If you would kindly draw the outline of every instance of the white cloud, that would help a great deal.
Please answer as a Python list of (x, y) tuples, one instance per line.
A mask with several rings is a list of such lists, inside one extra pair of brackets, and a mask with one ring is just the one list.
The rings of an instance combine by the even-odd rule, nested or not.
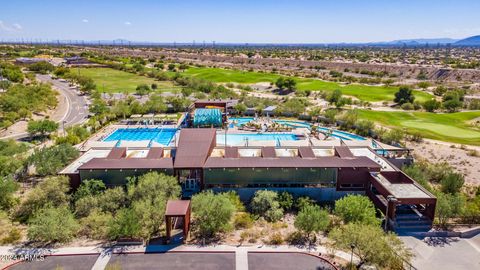
[(17, 23), (10, 25), (7, 24), (2, 21), (0, 21), (0, 31), (11, 32), (17, 32), (23, 29), (21, 25)]
[(131, 25), (131, 22), (127, 21), (123, 24), (130, 26), (128, 25)]
[(83, 19), (82, 22), (84, 23), (88, 23), (90, 21), (87, 19)]

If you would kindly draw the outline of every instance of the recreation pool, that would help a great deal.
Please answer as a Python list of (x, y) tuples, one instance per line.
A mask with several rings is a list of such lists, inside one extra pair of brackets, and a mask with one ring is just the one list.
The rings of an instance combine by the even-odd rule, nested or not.
[[(306, 128), (311, 129), (311, 124), (307, 122), (301, 121), (289, 120), (273, 119), (273, 122), (284, 125), (294, 128)], [(367, 139), (363, 137), (355, 134), (354, 134), (334, 129), (332, 129), (332, 136), (344, 140), (357, 140), (362, 141)], [(252, 117), (241, 117), (239, 118), (229, 118), (232, 122), (231, 125), (241, 126), (255, 119)], [(322, 131), (329, 131), (329, 128), (323, 127), (318, 127)], [(236, 124), (233, 123), (234, 120)]]
[(239, 127), (255, 119), (252, 117), (238, 117), (240, 118), (231, 117), (230, 119), (229, 117), (230, 126), (232, 129), (234, 125), (235, 126)]
[[(295, 134), (283, 133), (259, 133), (257, 134), (227, 134), (227, 145), (237, 146), (240, 145), (245, 145), (245, 143), (253, 141), (275, 141), (277, 145), (280, 145), (280, 141), (286, 141), (286, 140), (290, 141), (299, 140)], [(216, 140), (218, 144), (225, 144), (225, 134), (216, 134)]]
[(120, 128), (113, 132), (106, 138), (102, 141), (116, 141), (120, 140), (125, 141), (142, 141), (146, 140), (150, 141), (154, 141), (163, 145), (169, 145), (177, 130), (178, 129), (162, 128)]

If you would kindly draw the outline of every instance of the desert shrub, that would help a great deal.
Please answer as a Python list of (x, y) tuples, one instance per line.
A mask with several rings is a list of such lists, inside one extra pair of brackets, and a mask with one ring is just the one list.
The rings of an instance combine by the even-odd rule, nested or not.
[(80, 235), (85, 236), (91, 239), (95, 239), (100, 240), (107, 239), (108, 235), (108, 226), (113, 218), (111, 214), (95, 211), (91, 213), (86, 217), (81, 219), (80, 222), (81, 228), (79, 232)]
[(273, 234), (269, 237), (268, 244), (273, 245), (279, 245), (283, 243), (284, 241), (282, 234), (278, 232), (277, 232)]
[(140, 233), (141, 227), (139, 220), (139, 218), (133, 210), (128, 208), (123, 208), (118, 210), (116, 216), (110, 220), (108, 227), (108, 235), (110, 239), (114, 240), (125, 237), (130, 238), (138, 237)]
[(58, 242), (64, 243), (73, 239), (77, 232), (79, 226), (73, 215), (66, 205), (59, 207), (49, 207), (38, 210), (29, 222), (28, 235), (29, 240), (43, 243)]
[(291, 209), (293, 205), (294, 200), (292, 195), (288, 192), (285, 191), (278, 194), (278, 201), (281, 208), (285, 211), (287, 211)]
[(232, 190), (232, 191), (225, 192), (225, 194), (229, 199), (233, 205), (234, 205), (237, 212), (243, 212), (245, 211), (245, 207), (238, 194), (238, 193)]
[(234, 226), (236, 229), (240, 229), (251, 228), (253, 225), (254, 221), (250, 214), (248, 213), (243, 212), (237, 214), (234, 219)]
[(47, 178), (41, 182), (27, 194), (25, 200), (23, 200), (15, 212), (14, 215), (16, 219), (22, 222), (26, 221), (33, 216), (33, 213), (42, 208), (46, 205), (50, 205), (54, 207), (62, 206), (63, 205), (67, 205), (70, 199), (68, 192), (70, 188), (68, 178), (64, 176), (56, 176)]
[(295, 205), (296, 209), (300, 211), (301, 210), (305, 207), (310, 205), (314, 205), (315, 204), (315, 200), (314, 200), (308, 196), (298, 197), (295, 203)]
[(199, 233), (202, 237), (210, 237), (221, 231), (225, 231), (228, 227), (233, 214), (235, 210), (235, 207), (232, 203), (227, 195), (223, 194), (215, 194), (210, 191), (197, 194), (192, 197), (192, 208), (195, 221), (194, 225)]
[(250, 204), (250, 207), (253, 213), (263, 217), (268, 221), (273, 222), (280, 220), (283, 216), (283, 210), (280, 205), (277, 199), (278, 194), (273, 191), (264, 190), (260, 190), (255, 193)]
[(291, 233), (286, 237), (285, 241), (291, 245), (304, 245), (307, 241), (307, 239), (304, 234), (299, 231), (295, 231)]
[(21, 239), (21, 233), (19, 229), (12, 226), (6, 236), (0, 239), (0, 244), (5, 245), (18, 243)]
[(462, 187), (464, 183), (464, 177), (462, 174), (454, 172), (450, 172), (444, 176), (440, 182), (442, 192), (447, 193), (454, 194), (459, 192)]
[(402, 103), (401, 108), (404, 110), (412, 110), (414, 109), (414, 105), (411, 103), (408, 102), (403, 104)]
[(314, 205), (308, 205), (301, 209), (296, 218), (294, 224), (297, 229), (305, 233), (309, 240), (312, 233), (317, 233), (321, 231), (325, 231), (328, 227), (329, 223), (329, 214), (327, 210), (322, 209), (318, 206)]

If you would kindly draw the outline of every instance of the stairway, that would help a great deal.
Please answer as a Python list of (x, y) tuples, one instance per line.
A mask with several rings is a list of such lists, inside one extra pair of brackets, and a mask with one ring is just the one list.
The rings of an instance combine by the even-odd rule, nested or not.
[(393, 227), (395, 232), (400, 233), (421, 233), (428, 232), (432, 227), (432, 221), (427, 217), (418, 212), (416, 209), (405, 208), (397, 209), (396, 217), (394, 221)]

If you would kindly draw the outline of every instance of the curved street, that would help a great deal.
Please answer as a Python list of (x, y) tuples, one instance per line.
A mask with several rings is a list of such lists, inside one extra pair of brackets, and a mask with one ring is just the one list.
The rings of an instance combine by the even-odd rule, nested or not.
[[(86, 97), (82, 95), (79, 95), (78, 91), (74, 88), (70, 88), (69, 82), (65, 81), (61, 81), (57, 79), (53, 79), (48, 75), (43, 75), (37, 74), (36, 77), (39, 82), (52, 84), (52, 87), (57, 91), (65, 98), (66, 102), (66, 110), (64, 114), (58, 119), (54, 119), (59, 125), (59, 130), (63, 130), (63, 127), (68, 127), (74, 125), (83, 123), (88, 117), (88, 105)], [(24, 131), (20, 132), (16, 132), (0, 138), (1, 139), (20, 139), (28, 137), (28, 133)]]

